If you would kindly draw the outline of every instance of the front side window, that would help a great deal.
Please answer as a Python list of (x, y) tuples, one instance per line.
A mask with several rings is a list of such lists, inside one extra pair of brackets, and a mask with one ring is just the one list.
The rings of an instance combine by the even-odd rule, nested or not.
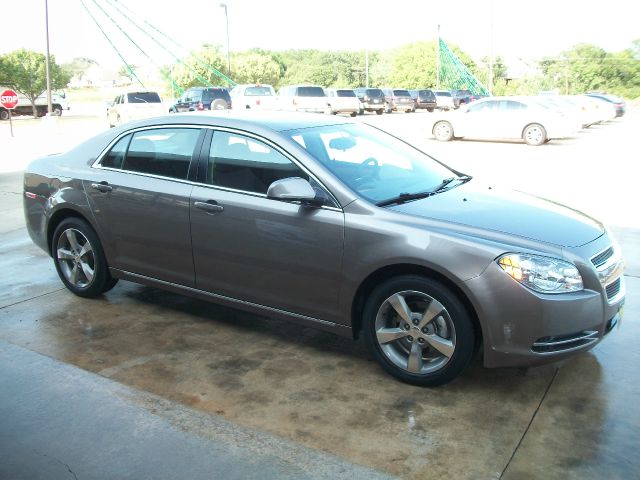
[(179, 179), (187, 179), (189, 167), (200, 133), (200, 129), (192, 128), (160, 128), (158, 129), (140, 131), (133, 134), (125, 159), (123, 169), (130, 171), (150, 174)]
[(266, 194), (269, 186), (276, 180), (293, 177), (310, 178), (298, 166), (278, 151), (266, 144), (258, 140), (238, 134), (226, 132), (215, 132), (211, 143), (209, 163), (207, 170), (207, 183), (217, 186), (255, 193)]

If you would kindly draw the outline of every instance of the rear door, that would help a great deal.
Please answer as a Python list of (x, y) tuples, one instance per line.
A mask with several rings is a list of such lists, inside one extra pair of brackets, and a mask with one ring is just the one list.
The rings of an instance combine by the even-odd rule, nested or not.
[(343, 211), (330, 201), (323, 207), (308, 207), (295, 202), (274, 200), (266, 197), (268, 186), (275, 180), (291, 177), (309, 178), (308, 174), (274, 145), (246, 134), (228, 131), (214, 131), (203, 185), (194, 187), (191, 200), (191, 226), (197, 288), (233, 298), (316, 318), (333, 321), (338, 318), (338, 296), (341, 280), (344, 226)]
[(189, 201), (193, 185), (188, 181), (192, 160), (202, 144), (203, 133), (200, 128), (174, 127), (162, 127), (135, 131), (120, 138), (92, 170), (93, 177), (83, 183), (107, 254), (110, 266), (127, 272), (188, 286), (194, 286), (194, 273), (189, 220)]

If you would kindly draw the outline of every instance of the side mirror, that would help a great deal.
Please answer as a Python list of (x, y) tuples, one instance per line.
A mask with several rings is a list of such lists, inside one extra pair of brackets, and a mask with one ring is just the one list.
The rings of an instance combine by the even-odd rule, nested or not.
[(309, 182), (307, 180), (297, 177), (290, 177), (273, 182), (269, 187), (267, 193), (267, 198), (279, 200), (298, 201), (307, 204), (317, 205), (321, 203), (316, 198), (316, 193)]

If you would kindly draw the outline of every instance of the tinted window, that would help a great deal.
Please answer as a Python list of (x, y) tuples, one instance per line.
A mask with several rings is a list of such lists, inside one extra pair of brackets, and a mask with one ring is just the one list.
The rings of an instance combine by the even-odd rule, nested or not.
[(527, 108), (526, 105), (520, 102), (513, 101), (509, 100), (504, 100), (499, 102), (498, 110), (503, 111), (510, 111), (523, 110)]
[(468, 112), (487, 112), (493, 109), (493, 106), (497, 103), (493, 101), (485, 101), (487, 102), (475, 103), (475, 102), (470, 105), (467, 109)]
[(214, 99), (223, 99), (228, 101), (230, 98), (229, 93), (224, 89), (207, 89), (202, 92), (202, 100), (204, 103), (208, 103)]
[(379, 98), (384, 96), (382, 90), (378, 89), (367, 89), (366, 91), (366, 95), (370, 97), (374, 97)]
[(245, 96), (271, 96), (272, 94), (271, 89), (268, 87), (259, 86), (254, 86), (252, 87), (247, 87), (245, 90)]
[(393, 90), (394, 95), (399, 96), (410, 96), (409, 92), (406, 90)]
[(167, 128), (141, 131), (134, 134), (127, 153), (124, 168), (126, 170), (151, 174), (180, 179), (186, 179), (193, 154), (200, 133), (200, 129), (182, 128)]
[(308, 179), (308, 177), (300, 168), (279, 152), (260, 141), (240, 135), (226, 132), (216, 132), (213, 136), (207, 173), (207, 183), (218, 186), (251, 192), (266, 194), (271, 183), (284, 178), (297, 177)]
[(117, 142), (112, 148), (107, 155), (104, 156), (100, 164), (104, 167), (120, 169), (122, 166), (125, 155), (129, 142), (131, 138), (131, 135), (126, 135)]
[(128, 103), (161, 103), (161, 100), (159, 96), (156, 92), (136, 92), (132, 93), (127, 94)]
[(451, 97), (451, 93), (449, 92), (435, 92), (435, 94), (436, 96)]
[(320, 87), (297, 87), (297, 95), (301, 97), (326, 97), (324, 90)]
[(356, 96), (354, 91), (350, 90), (337, 90), (336, 93), (338, 97), (354, 97)]

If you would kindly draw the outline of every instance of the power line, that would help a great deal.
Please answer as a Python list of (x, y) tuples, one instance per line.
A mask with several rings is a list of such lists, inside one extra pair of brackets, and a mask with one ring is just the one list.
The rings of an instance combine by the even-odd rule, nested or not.
[(82, 5), (85, 9), (88, 14), (92, 19), (98, 28), (115, 51), (127, 68), (130, 73), (138, 82), (142, 87), (146, 89), (146, 88), (142, 82), (137, 76), (132, 68), (127, 62), (119, 51), (115, 45), (101, 27), (99, 23), (85, 4), (84, 0), (80, 0)]
[[(228, 83), (231, 87), (237, 85), (233, 80), (216, 69), (208, 63), (201, 60), (194, 54), (195, 62), (206, 68), (221, 79)], [(161, 35), (183, 51), (188, 53), (192, 53), (190, 50), (180, 44), (171, 37), (161, 31), (145, 19), (142, 17), (142, 21), (153, 30)], [(122, 6), (125, 10), (131, 14), (140, 18), (141, 16), (133, 11), (124, 4), (118, 0), (112, 0)], [(149, 36), (157, 42), (153, 37), (146, 32), (145, 33)], [(127, 18), (124, 14), (120, 11), (121, 14)], [(106, 0), (111, 4), (111, 0)], [(172, 54), (176, 59), (178, 58)], [(133, 21), (132, 23), (137, 26)], [(167, 50), (166, 47), (162, 46)]]

